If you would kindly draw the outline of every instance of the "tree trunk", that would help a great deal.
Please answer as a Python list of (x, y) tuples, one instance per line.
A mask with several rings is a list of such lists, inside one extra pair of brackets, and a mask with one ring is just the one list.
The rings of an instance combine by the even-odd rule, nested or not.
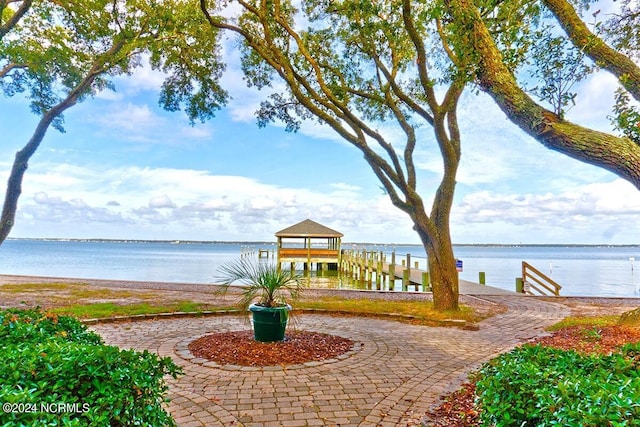
[(450, 214), (455, 185), (455, 170), (457, 166), (449, 165), (449, 173), (443, 179), (434, 199), (431, 216), (427, 218), (422, 209), (423, 205), (414, 201), (414, 205), (418, 208), (412, 216), (414, 227), (420, 238), (427, 255), (428, 266), (433, 294), (434, 309), (440, 311), (459, 310), (459, 281), (450, 233)]
[(433, 297), (434, 309), (441, 311), (454, 310), (459, 310), (459, 282), (455, 259), (451, 242), (441, 242), (438, 246), (428, 243), (425, 246), (427, 252), (430, 277), (433, 290)]
[(66, 97), (48, 111), (43, 114), (30, 140), (16, 155), (7, 186), (0, 223), (0, 245), (6, 240), (14, 224), (18, 201), (22, 191), (22, 183), (24, 175), (28, 167), (28, 162), (42, 142), (51, 124), (68, 109), (75, 105), (81, 97), (89, 92), (96, 78), (107, 70), (103, 68), (107, 59), (116, 57), (125, 45), (125, 39), (121, 39), (113, 45), (103, 58), (98, 58), (87, 74), (69, 93)]
[(44, 114), (29, 141), (21, 150), (17, 152), (14, 161), (8, 181), (3, 207), (2, 214), (0, 217), (0, 245), (4, 242), (10, 233), (15, 222), (15, 217), (17, 209), (18, 201), (22, 191), (22, 184), (24, 175), (28, 167), (28, 162), (36, 151), (43, 139), (50, 125), (53, 121), (64, 109), (56, 108)]

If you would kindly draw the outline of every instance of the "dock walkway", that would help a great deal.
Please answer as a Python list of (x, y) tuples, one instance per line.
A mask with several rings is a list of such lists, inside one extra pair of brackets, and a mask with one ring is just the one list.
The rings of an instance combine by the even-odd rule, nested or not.
[[(459, 280), (459, 293), (465, 295), (517, 295), (516, 292), (464, 280)], [(422, 285), (422, 278), (425, 271), (417, 268), (411, 268), (409, 271), (409, 280), (410, 282), (409, 286)], [(396, 265), (395, 268), (396, 273), (399, 277), (403, 277), (406, 267), (400, 265)], [(389, 264), (384, 262), (382, 270), (385, 274), (389, 274)]]
[[(416, 262), (413, 267), (406, 267), (412, 263), (409, 256), (400, 264), (394, 263), (396, 257), (393, 256), (391, 262), (387, 262), (386, 258), (382, 253), (361, 251), (344, 251), (342, 255), (341, 270), (353, 279), (369, 283), (373, 288), (381, 290), (387, 287), (392, 290), (396, 280), (402, 280), (404, 291), (412, 289), (425, 291), (430, 290), (429, 272), (418, 267)], [(465, 295), (514, 295), (517, 293), (511, 291), (463, 280), (459, 280), (459, 293)]]

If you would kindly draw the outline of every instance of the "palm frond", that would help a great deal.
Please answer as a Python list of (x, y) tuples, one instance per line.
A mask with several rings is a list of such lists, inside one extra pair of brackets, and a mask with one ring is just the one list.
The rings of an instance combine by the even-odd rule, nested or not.
[(215, 278), (220, 281), (220, 292), (225, 293), (231, 284), (237, 282), (243, 286), (238, 305), (241, 309), (246, 309), (257, 300), (258, 304), (267, 307), (286, 305), (290, 301), (298, 299), (302, 290), (301, 275), (295, 271), (281, 269), (273, 262), (260, 262), (250, 258), (242, 258), (223, 264), (219, 269), (219, 275)]

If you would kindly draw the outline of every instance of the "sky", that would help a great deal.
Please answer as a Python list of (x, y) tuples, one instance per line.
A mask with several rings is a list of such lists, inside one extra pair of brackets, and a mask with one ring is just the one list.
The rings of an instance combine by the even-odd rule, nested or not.
[[(275, 241), (275, 232), (308, 218), (344, 233), (345, 242), (420, 243), (407, 215), (393, 207), (360, 152), (327, 128), (313, 122), (305, 122), (298, 133), (287, 133), (280, 124), (258, 129), (254, 113), (265, 95), (246, 88), (238, 67), (230, 66), (222, 81), (233, 98), (211, 121), (191, 125), (183, 112), (166, 113), (156, 104), (163, 76), (146, 67), (125, 78), (116, 78), (116, 92), (104, 92), (66, 111), (64, 134), (51, 128), (26, 172), (12, 238), (90, 238), (224, 241)], [(462, 134), (462, 156), (451, 219), (452, 240), (458, 244), (640, 244), (640, 190), (613, 174), (547, 149), (511, 124), (488, 96), (467, 91), (462, 98), (459, 115)], [(0, 98), (0, 192), (2, 196), (15, 153), (29, 140), (37, 121), (24, 98)], [(568, 112), (567, 119), (601, 130), (612, 131), (608, 119), (617, 82), (609, 75), (600, 71), (579, 86), (577, 105)], [(441, 172), (441, 161), (425, 128), (416, 156), (420, 193), (429, 205)]]

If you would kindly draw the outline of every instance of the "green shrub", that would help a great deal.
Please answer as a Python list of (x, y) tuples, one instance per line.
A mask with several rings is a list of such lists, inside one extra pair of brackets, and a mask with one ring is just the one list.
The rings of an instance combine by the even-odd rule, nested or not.
[[(35, 312), (18, 312), (0, 312), (4, 332), (0, 337), (2, 352), (0, 359), (0, 402), (5, 405), (0, 413), (0, 426), (175, 426), (175, 422), (163, 407), (164, 397), (168, 387), (164, 379), (165, 374), (176, 378), (180, 370), (169, 357), (161, 358), (147, 351), (141, 352), (94, 343), (97, 335), (87, 331), (85, 327), (74, 319), (61, 316), (50, 324)], [(28, 338), (20, 342), (19, 331), (24, 332)], [(37, 332), (42, 332), (40, 340)]]
[(25, 310), (9, 309), (0, 311), (0, 344), (7, 345), (28, 342), (38, 343), (47, 340), (61, 340), (69, 342), (92, 344), (99, 344), (103, 342), (100, 336), (90, 330), (76, 318), (69, 316), (61, 316), (51, 313), (43, 312), (38, 308)]
[(583, 355), (573, 351), (565, 351), (537, 345), (526, 345), (500, 356), (482, 367), (476, 387), (477, 401), (481, 409), (481, 420), (484, 425), (509, 426), (640, 426), (640, 374), (637, 357), (640, 352), (640, 345), (625, 346), (622, 352), (609, 356)]

